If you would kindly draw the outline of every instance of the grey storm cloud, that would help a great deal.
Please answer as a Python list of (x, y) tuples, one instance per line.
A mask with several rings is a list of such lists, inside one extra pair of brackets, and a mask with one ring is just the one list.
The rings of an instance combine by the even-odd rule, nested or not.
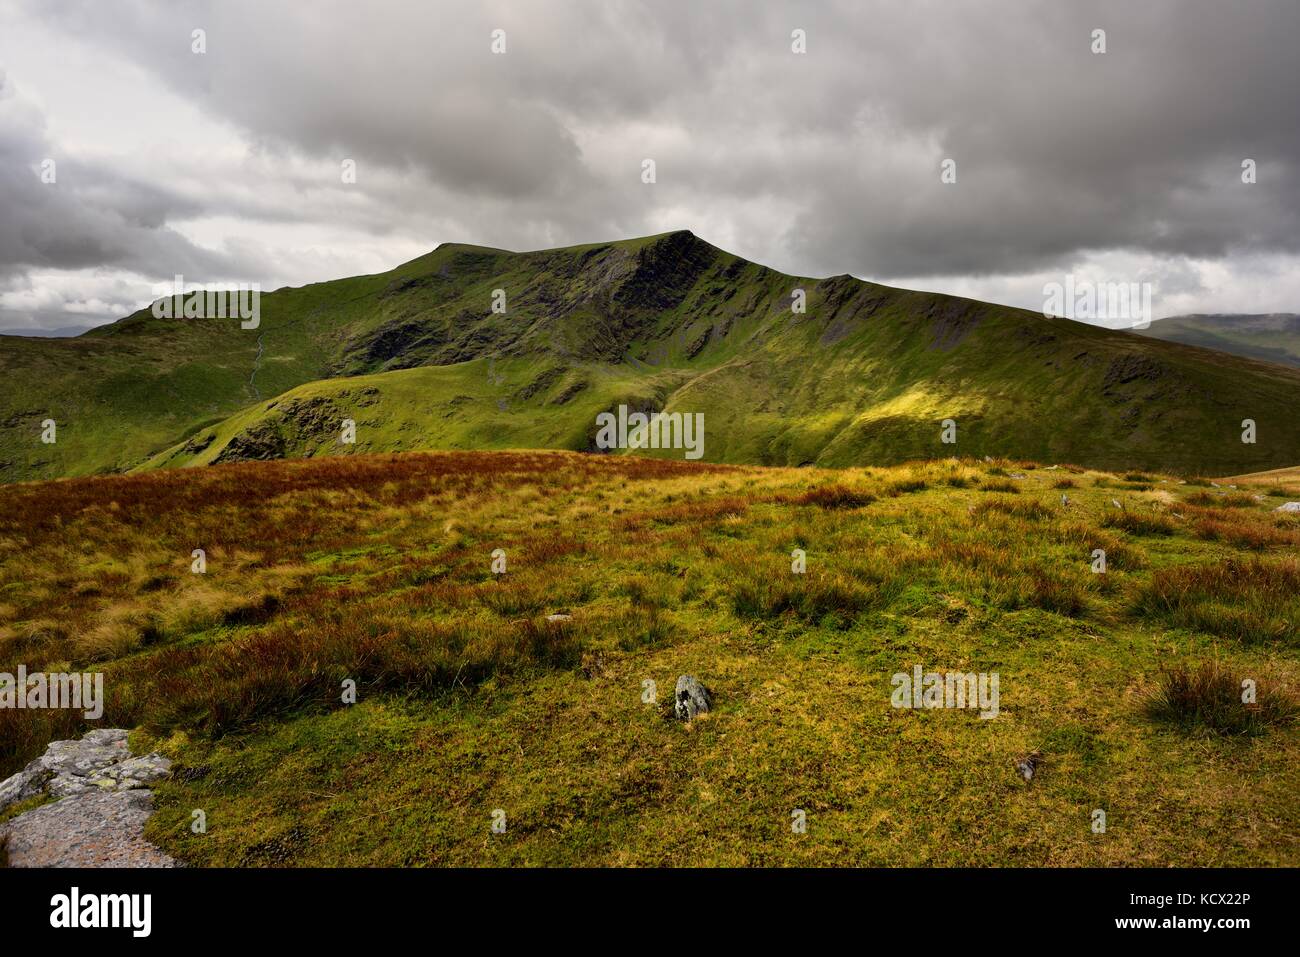
[[(1300, 5), (1291, 0), (1167, 0), (1061, 3), (1040, 0), (783, 3), (683, 0), (530, 3), (264, 2), (42, 0), (19, 5), (29, 18), (138, 67), (212, 121), (214, 140), (235, 131), (261, 156), (286, 158), (284, 180), (258, 191), (214, 179), (206, 192), (179, 191), (100, 168), (78, 170), (79, 187), (47, 196), (16, 184), (42, 148), (37, 131), (0, 127), (0, 270), (43, 264), (128, 266), (149, 274), (237, 269), (238, 251), (216, 254), (190, 244), (168, 224), (204, 215), (241, 217), (255, 236), (259, 223), (330, 219), (373, 234), (423, 235), (437, 221), (438, 238), (523, 248), (604, 239), (680, 226), (786, 269), (816, 275), (846, 272), (877, 278), (998, 276), (1065, 267), (1089, 251), (1129, 250), (1168, 260), (1291, 255), (1300, 252), (1300, 99), (1294, 92), (1294, 44), (1300, 33)], [(335, 169), (343, 158), (356, 159), (366, 201), (317, 207), (294, 199), (318, 187), (287, 171), (290, 158)], [(639, 181), (645, 157), (659, 164), (654, 188)], [(490, 32), (506, 30), (507, 54), (489, 53)], [(1242, 185), (1241, 162), (1258, 163), (1258, 183)], [(807, 54), (789, 49), (794, 28), (807, 31)], [(956, 162), (957, 183), (940, 183), (940, 163)], [(1107, 53), (1091, 52), (1092, 30), (1105, 29)], [(206, 31), (207, 53), (190, 52), (194, 29)], [(1174, 264), (1170, 283), (1196, 288)]]
[[(149, 271), (164, 262), (192, 272), (210, 272), (226, 265), (222, 259), (195, 247), (167, 225), (170, 217), (192, 215), (199, 209), (193, 203), (168, 193), (154, 184), (127, 179), (109, 167), (62, 158), (47, 140), (39, 117), (24, 108), (5, 109), (12, 94), (0, 76), (0, 222), (0, 277), (30, 267), (73, 269), (106, 266)], [(50, 183), (41, 179), (45, 161), (54, 161)]]

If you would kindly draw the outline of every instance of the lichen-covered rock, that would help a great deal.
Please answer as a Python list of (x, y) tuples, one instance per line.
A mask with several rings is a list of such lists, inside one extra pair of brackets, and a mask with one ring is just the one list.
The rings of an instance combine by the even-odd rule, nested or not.
[(677, 718), (684, 721), (693, 720), (698, 714), (708, 712), (712, 706), (712, 699), (709, 691), (694, 675), (681, 675), (676, 682), (674, 710)]
[(1275, 511), (1284, 512), (1300, 512), (1300, 502), (1287, 502), (1273, 510)]
[(105, 776), (115, 782), (118, 790), (141, 788), (164, 778), (170, 773), (170, 760), (156, 753), (131, 758), (104, 771)]
[(45, 791), (47, 783), (51, 775), (40, 763), (39, 758), (22, 770), (0, 783), (0, 812), (10, 806), (37, 796)]
[(167, 776), (172, 762), (158, 753), (132, 757), (127, 744), (126, 729), (101, 729), (87, 733), (81, 740), (51, 742), (43, 755), (0, 784), (0, 812), (17, 803), (47, 794), (55, 800), (22, 813), (0, 827), (0, 841), (4, 841), (9, 866), (174, 866), (174, 861), (143, 839), (143, 825), (150, 813), (152, 796), (146, 786)]

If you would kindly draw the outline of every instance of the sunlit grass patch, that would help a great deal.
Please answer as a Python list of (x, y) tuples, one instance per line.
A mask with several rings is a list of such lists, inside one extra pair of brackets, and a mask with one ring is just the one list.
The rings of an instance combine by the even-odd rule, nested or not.
[(1225, 493), (1215, 494), (1201, 490), (1185, 497), (1184, 501), (1193, 505), (1226, 508), (1246, 508), (1253, 507), (1259, 504), (1251, 494), (1241, 493)]

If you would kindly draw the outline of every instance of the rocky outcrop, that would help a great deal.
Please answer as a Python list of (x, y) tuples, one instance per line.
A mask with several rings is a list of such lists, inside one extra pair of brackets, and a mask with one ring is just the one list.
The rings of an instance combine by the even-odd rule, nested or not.
[(612, 300), (618, 305), (663, 311), (674, 309), (683, 302), (697, 281), (717, 260), (719, 250), (685, 230), (680, 230), (657, 238), (641, 247), (635, 255), (630, 273), (619, 278)]
[(127, 746), (127, 730), (104, 729), (90, 732), (79, 741), (53, 741), (43, 755), (0, 784), (0, 813), (18, 803), (47, 794), (54, 801), (26, 811), (0, 826), (0, 846), (10, 867), (72, 866), (138, 866), (173, 867), (176, 862), (143, 838), (143, 827), (152, 810), (152, 795), (147, 786), (169, 775), (171, 761), (157, 753), (133, 757)]

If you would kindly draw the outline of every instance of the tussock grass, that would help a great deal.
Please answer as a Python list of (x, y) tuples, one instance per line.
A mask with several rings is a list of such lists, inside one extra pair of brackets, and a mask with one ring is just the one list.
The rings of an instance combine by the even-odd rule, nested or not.
[(581, 644), (571, 623), (525, 618), (508, 621), (465, 619), (436, 622), (378, 614), (340, 614), (314, 622), (315, 628), (283, 625), (214, 646), (169, 649), (148, 662), (153, 677), (135, 704), (139, 723), (155, 730), (170, 730), (181, 726), (216, 734), (245, 727), (251, 722), (303, 708), (326, 708), (340, 705), (345, 680), (355, 681), (362, 695), (379, 691), (434, 692), (536, 667), (573, 668), (579, 661)]
[(1178, 530), (1173, 520), (1159, 513), (1126, 509), (1121, 510), (1107, 510), (1101, 521), (1101, 527), (1111, 529), (1117, 529), (1141, 536), (1171, 536)]
[(888, 483), (883, 492), (891, 497), (923, 491), (928, 487), (928, 483), (923, 479), (913, 478)]
[(1230, 559), (1216, 564), (1184, 566), (1156, 571), (1138, 596), (1137, 609), (1140, 613), (1162, 618), (1176, 625), (1246, 642), (1285, 642), (1294, 646), (1300, 638), (1295, 622), (1300, 622), (1300, 561), (1289, 559), (1275, 561)]
[(1208, 659), (1194, 665), (1181, 663), (1162, 669), (1155, 689), (1151, 692), (1147, 702), (1148, 711), (1155, 719), (1173, 722), (1187, 729), (1205, 729), (1223, 734), (1258, 735), (1273, 727), (1294, 722), (1300, 710), (1294, 698), (1269, 686), (1256, 684), (1254, 702), (1243, 701), (1243, 678), (1218, 659)]
[(992, 481), (986, 481), (981, 484), (980, 489), (986, 492), (997, 492), (1009, 494), (1020, 494), (1020, 487), (1013, 481), (1009, 480), (1001, 481), (994, 480)]
[(1203, 510), (1194, 528), (1195, 536), (1206, 540), (1223, 542), (1239, 549), (1261, 551), (1277, 546), (1300, 547), (1300, 528), (1289, 522), (1281, 521), (1269, 522), (1266, 517), (1227, 515), (1217, 511)]
[(975, 504), (974, 515), (981, 515), (990, 512), (996, 512), (1032, 521), (1039, 521), (1053, 518), (1056, 514), (1052, 508), (1038, 501), (1012, 499), (990, 498)]
[(837, 616), (843, 619), (851, 618), (885, 600), (888, 593), (882, 582), (859, 581), (844, 575), (811, 574), (807, 575), (755, 576), (741, 580), (734, 585), (731, 592), (731, 606), (735, 615), (743, 619), (771, 620), (790, 613), (803, 622), (813, 624), (820, 622), (828, 616)]
[(875, 496), (863, 491), (836, 484), (817, 488), (797, 496), (785, 499), (795, 504), (816, 506), (825, 509), (853, 509), (865, 507), (875, 501)]

